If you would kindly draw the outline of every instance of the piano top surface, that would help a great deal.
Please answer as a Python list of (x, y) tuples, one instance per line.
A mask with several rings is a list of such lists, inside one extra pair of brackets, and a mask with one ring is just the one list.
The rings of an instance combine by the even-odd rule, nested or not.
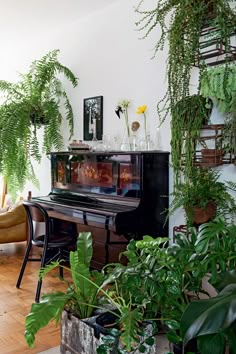
[(120, 201), (116, 201), (113, 199), (102, 200), (100, 199), (91, 198), (91, 201), (84, 201), (79, 200), (79, 196), (77, 202), (74, 198), (70, 199), (62, 196), (57, 196), (50, 194), (46, 196), (32, 198), (34, 201), (47, 204), (50, 207), (58, 208), (62, 209), (64, 208), (68, 209), (72, 209), (75, 211), (82, 211), (99, 214), (113, 216), (117, 215), (117, 213), (130, 211), (136, 209), (139, 203), (138, 199), (136, 202), (133, 201), (121, 203)]

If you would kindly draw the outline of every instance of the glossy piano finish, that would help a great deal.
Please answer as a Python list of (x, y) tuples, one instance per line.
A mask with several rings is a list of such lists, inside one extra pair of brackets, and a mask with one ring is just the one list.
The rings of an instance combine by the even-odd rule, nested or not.
[(146, 234), (154, 236), (168, 236), (168, 226), (165, 222), (164, 210), (168, 208), (169, 164), (169, 152), (155, 151), (152, 152), (99, 152), (93, 153), (67, 152), (51, 153), (52, 190), (49, 196), (36, 198), (64, 214), (76, 217), (83, 223), (88, 225), (92, 222), (97, 222), (103, 228), (109, 228), (119, 234), (139, 238)]
[(169, 183), (169, 153), (160, 151), (140, 152), (76, 152), (68, 151), (51, 153), (51, 192), (47, 197), (32, 198), (46, 207), (52, 217), (77, 223), (79, 230), (95, 230), (94, 235), (96, 241), (96, 235), (104, 235), (104, 241), (99, 243), (105, 248), (105, 258), (104, 263), (110, 262), (109, 253), (109, 246), (120, 244), (132, 238), (139, 239), (144, 235), (159, 236), (168, 236), (168, 223), (165, 223), (165, 216), (164, 212), (168, 207)]

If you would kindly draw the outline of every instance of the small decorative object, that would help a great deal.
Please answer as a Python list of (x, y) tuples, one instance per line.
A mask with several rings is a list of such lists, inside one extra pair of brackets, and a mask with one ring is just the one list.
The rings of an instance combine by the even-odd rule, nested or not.
[(131, 136), (131, 147), (132, 151), (136, 151), (138, 149), (138, 145), (137, 132), (140, 126), (140, 123), (136, 121), (134, 121), (133, 123), (132, 121), (131, 128), (132, 133)]
[(103, 96), (95, 96), (97, 97), (93, 97), (84, 99), (84, 140), (88, 141), (95, 140), (102, 140), (103, 128)]
[(121, 150), (125, 151), (126, 150), (131, 150), (130, 135), (130, 130), (128, 116), (128, 108), (130, 104), (130, 102), (131, 101), (123, 99), (125, 100), (120, 101), (115, 111), (115, 112), (120, 119), (120, 114), (123, 113), (125, 118), (125, 122), (126, 128), (124, 132), (123, 137), (121, 144)]
[(73, 151), (75, 150), (80, 151), (89, 150), (89, 145), (82, 142), (82, 140), (76, 141), (78, 140), (74, 140), (69, 144), (68, 148), (69, 150), (73, 150)]

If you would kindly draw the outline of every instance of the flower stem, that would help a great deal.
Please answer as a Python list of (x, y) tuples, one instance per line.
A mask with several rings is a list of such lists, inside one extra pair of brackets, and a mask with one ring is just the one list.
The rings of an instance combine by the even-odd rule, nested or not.
[(146, 116), (145, 112), (143, 112), (144, 118), (144, 130), (145, 136), (146, 148), (148, 148), (148, 147), (147, 144), (148, 146), (147, 139), (147, 129), (146, 120)]
[(124, 113), (126, 126), (129, 143), (130, 149), (131, 150), (130, 135), (130, 131), (128, 117), (128, 112), (127, 108), (125, 108)]

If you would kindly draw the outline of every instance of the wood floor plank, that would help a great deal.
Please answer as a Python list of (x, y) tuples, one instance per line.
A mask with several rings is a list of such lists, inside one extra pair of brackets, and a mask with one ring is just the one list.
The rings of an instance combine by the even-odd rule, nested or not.
[[(39, 331), (36, 337), (35, 345), (33, 349), (29, 349), (25, 341), (24, 336), (25, 317), (29, 312), (31, 305), (34, 300), (38, 273), (40, 262), (31, 262), (27, 264), (24, 276), (21, 284), (21, 288), (17, 289), (15, 285), (17, 280), (25, 248), (25, 242), (20, 243), (0, 245), (0, 354), (35, 354), (59, 345), (60, 343), (60, 326), (56, 327), (53, 323), (49, 324), (46, 328)], [(55, 270), (45, 278), (43, 282), (42, 293), (60, 290), (64, 290), (65, 286), (58, 278), (58, 270)], [(40, 256), (40, 252), (37, 247), (33, 252), (34, 255)], [(69, 275), (66, 271), (64, 276), (66, 280), (70, 280)]]

